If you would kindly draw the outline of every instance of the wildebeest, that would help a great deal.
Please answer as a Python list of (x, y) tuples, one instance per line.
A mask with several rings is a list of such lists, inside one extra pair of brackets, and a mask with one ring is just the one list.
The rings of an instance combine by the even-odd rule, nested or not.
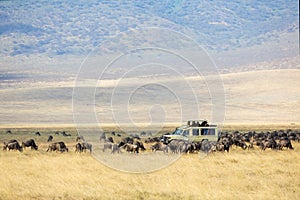
[(297, 132), (296, 135), (296, 139), (299, 144), (300, 141), (300, 133)]
[(201, 142), (201, 146), (200, 150), (207, 153), (210, 151), (211, 151), (213, 145), (214, 147), (215, 143), (215, 142), (204, 140)]
[(53, 136), (51, 134), (48, 138), (47, 142), (52, 142), (53, 138)]
[(136, 139), (140, 140), (140, 138), (138, 134), (130, 134), (130, 137), (134, 138), (132, 139)]
[(84, 137), (82, 136), (77, 136), (76, 138), (76, 142), (81, 141), (79, 140), (84, 141)]
[(132, 144), (134, 143), (134, 139), (131, 137), (126, 137), (122, 139), (122, 142)]
[(168, 145), (164, 144), (161, 142), (157, 142), (151, 146), (151, 150), (154, 152), (159, 151), (165, 152), (163, 153), (168, 153)]
[(267, 148), (276, 149), (277, 147), (276, 141), (272, 139), (268, 139), (270, 140), (263, 141), (261, 145), (261, 149), (264, 150)]
[(106, 142), (114, 143), (114, 141), (112, 137), (107, 137), (109, 138), (105, 139), (105, 143)]
[(181, 153), (183, 152), (185, 147), (183, 147), (183, 146), (185, 142), (181, 140), (171, 140), (173, 141), (169, 142), (168, 147), (170, 152), (173, 153)]
[(125, 144), (120, 148), (124, 148), (127, 152), (133, 153), (137, 153), (135, 154), (139, 153), (139, 146), (135, 144), (131, 144), (127, 143)]
[(157, 137), (150, 138), (150, 137), (146, 139), (145, 142), (146, 143), (159, 142), (161, 141), (161, 138)]
[(41, 136), (40, 132), (36, 132), (35, 135), (37, 136)]
[(104, 142), (102, 151), (104, 152), (108, 149), (112, 149), (112, 146), (115, 144), (108, 142), (110, 143), (105, 143)]
[(12, 133), (11, 130), (7, 130), (6, 133), (7, 134), (11, 134)]
[(285, 140), (280, 140), (278, 146), (279, 150), (282, 150), (284, 146), (285, 147), (288, 149), (293, 149), (291, 150), (295, 149), (293, 148), (291, 143), (289, 139)]
[(11, 141), (10, 139), (7, 143), (7, 144), (10, 143), (19, 142), (17, 140), (13, 139)]
[(78, 142), (75, 146), (75, 152), (77, 153), (81, 153), (82, 151), (82, 145), (79, 143)]
[(61, 133), (62, 135), (68, 137), (66, 136), (71, 136), (71, 134), (68, 134), (64, 131)]
[(136, 145), (143, 151), (147, 150), (146, 149), (141, 141), (136, 141), (135, 144)]
[(68, 153), (68, 148), (66, 146), (64, 142), (57, 142), (50, 144), (47, 150), (47, 152), (50, 151), (58, 151), (62, 152), (67, 151)]
[(89, 150), (90, 153), (92, 153), (92, 144), (85, 142), (84, 141), (81, 145), (82, 147), (82, 151), (86, 152), (86, 150)]
[(18, 144), (18, 141), (14, 139), (10, 140), (8, 142), (4, 142), (3, 145), (3, 150), (7, 150), (7, 146), (9, 143), (13, 143), (17, 142)]
[(3, 150), (7, 150), (8, 148), (9, 152), (11, 150), (17, 150), (21, 152), (23, 151), (23, 150), (22, 146), (20, 146), (17, 140), (11, 140), (7, 143), (4, 142)]
[(224, 151), (229, 152), (229, 147), (231, 146), (227, 143), (218, 142), (216, 143), (212, 143), (212, 144), (211, 148), (209, 152), (220, 151)]
[(17, 150), (21, 152), (23, 151), (22, 146), (20, 146), (18, 142), (13, 142), (15, 143), (8, 143), (7, 146), (8, 150)]
[(119, 144), (112, 144), (111, 149), (111, 153), (114, 153), (112, 154), (116, 153), (120, 153), (121, 152), (120, 149)]
[(35, 142), (34, 139), (30, 139), (24, 142), (22, 142), (22, 148), (25, 149), (27, 148), (25, 147), (31, 147), (31, 149), (38, 150), (38, 147)]
[(103, 152), (104, 152), (108, 149), (112, 150), (111, 151), (111, 153), (120, 153), (121, 151), (120, 152), (120, 147), (121, 147), (126, 144), (124, 142), (120, 142), (119, 144), (108, 142), (106, 143), (104, 143), (103, 146)]
[(248, 148), (247, 144), (243, 141), (241, 140), (235, 139), (234, 138), (233, 143), (236, 147), (240, 147), (244, 150), (246, 150)]
[(199, 151), (201, 146), (201, 143), (199, 142), (185, 142), (183, 146), (182, 147), (181, 152), (184, 153), (194, 153), (195, 151)]
[(103, 132), (100, 136), (100, 142), (104, 141), (105, 143), (106, 138), (106, 134), (104, 133)]
[(60, 146), (59, 143), (53, 143), (51, 144), (50, 144), (47, 150), (47, 152), (50, 151), (50, 152), (53, 151), (59, 151), (60, 150)]

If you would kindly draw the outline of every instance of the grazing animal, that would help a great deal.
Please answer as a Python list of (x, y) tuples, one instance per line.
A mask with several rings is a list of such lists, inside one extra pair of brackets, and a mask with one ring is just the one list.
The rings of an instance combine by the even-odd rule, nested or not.
[(68, 153), (68, 148), (66, 146), (64, 142), (58, 142), (58, 143), (60, 146), (60, 151), (62, 152), (67, 151)]
[(112, 151), (111, 152), (112, 154), (116, 153), (120, 153), (120, 151), (121, 153), (120, 148), (118, 144), (113, 144), (112, 147)]
[(47, 150), (47, 152), (50, 151), (50, 152), (53, 151), (59, 151), (60, 149), (60, 145), (57, 143), (53, 143), (51, 144), (50, 144)]
[(133, 144), (134, 143), (134, 139), (131, 137), (127, 137), (123, 138), (122, 142), (125, 143)]
[(81, 153), (82, 151), (82, 145), (79, 143), (78, 142), (75, 146), (75, 152), (77, 153)]
[(105, 139), (105, 143), (106, 142), (114, 143), (114, 141), (112, 137), (107, 137), (109, 138)]
[(198, 148), (198, 143), (192, 142), (185, 142), (183, 147), (184, 147), (182, 152), (185, 153), (194, 153), (197, 149), (198, 151), (199, 146)]
[(126, 143), (127, 144), (125, 144), (121, 147), (124, 148), (127, 152), (134, 153), (138, 154), (139, 152), (139, 146), (138, 145)]
[(40, 132), (36, 132), (35, 135), (37, 136), (41, 136)]
[(23, 151), (22, 145), (21, 147), (17, 141), (14, 142), (8, 143), (4, 143), (5, 148), (4, 146), (3, 149), (3, 150), (7, 150), (8, 148), (9, 152), (11, 150), (17, 150), (21, 152)]
[(299, 144), (300, 140), (300, 133), (296, 132), (296, 138), (295, 138)]
[(53, 138), (53, 136), (51, 134), (48, 138), (47, 142), (52, 142)]
[(261, 144), (261, 149), (264, 150), (267, 148), (276, 149), (277, 147), (276, 141), (272, 139), (265, 141)]
[(107, 148), (108, 149), (112, 149), (112, 146), (115, 144), (111, 143), (105, 143), (104, 142), (102, 151), (105, 152)]
[[(231, 145), (227, 142), (222, 144), (224, 145), (224, 151), (229, 152), (230, 146)], [(248, 146), (246, 145), (245, 143), (246, 147)], [(243, 148), (244, 148), (244, 147), (243, 146)]]
[(71, 134), (67, 134), (64, 130), (61, 134), (64, 136), (69, 137), (67, 136), (71, 136)]
[(285, 147), (288, 149), (293, 149), (291, 150), (295, 149), (293, 148), (291, 143), (289, 139), (287, 140), (280, 140), (279, 143), (278, 147), (279, 145), (279, 150), (282, 150), (284, 146)]
[(76, 142), (81, 141), (79, 140), (84, 141), (84, 137), (82, 136), (77, 136), (76, 138)]
[(58, 142), (50, 144), (47, 150), (47, 152), (50, 151), (50, 152), (53, 151), (58, 151), (62, 152), (67, 151), (68, 153), (68, 148), (66, 146), (64, 142)]
[(38, 147), (35, 142), (34, 139), (30, 139), (24, 142), (22, 142), (22, 148), (25, 149), (27, 148), (25, 147), (31, 147), (31, 149), (38, 150)]
[(229, 152), (229, 144), (227, 143), (223, 144), (225, 143), (217, 142), (216, 144), (212, 144), (211, 148), (209, 152), (220, 151), (224, 151)]
[(12, 133), (11, 130), (7, 130), (6, 133), (7, 134), (11, 134)]
[(105, 143), (106, 138), (106, 134), (104, 133), (103, 132), (100, 136), (100, 142), (104, 141)]
[(136, 145), (143, 151), (147, 150), (146, 149), (141, 141), (136, 141), (135, 144)]
[(130, 137), (134, 138), (132, 139), (136, 139), (140, 140), (141, 139), (138, 134), (130, 134)]
[(82, 147), (82, 151), (86, 152), (86, 150), (89, 150), (90, 153), (92, 153), (92, 144), (85, 142), (84, 141), (81, 145)]
[(172, 140), (168, 145), (170, 152), (176, 154), (174, 153), (179, 153), (180, 149), (180, 145), (181, 141), (179, 140)]
[(17, 140), (13, 139), (11, 140), (10, 140), (6, 143), (10, 143), (19, 142)]
[(161, 142), (157, 142), (151, 146), (151, 150), (154, 152), (159, 151), (163, 151), (164, 153), (168, 153), (168, 145), (164, 144)]
[(3, 145), (3, 150), (7, 150), (8, 144), (13, 143), (18, 143), (18, 141), (14, 139), (10, 140), (8, 142), (4, 142)]
[(214, 146), (214, 142), (206, 141), (208, 140), (203, 140), (201, 143), (201, 151), (203, 151), (207, 153), (212, 149), (212, 146)]
[(234, 141), (234, 143), (237, 147), (241, 147), (244, 151), (245, 150), (248, 148), (249, 150), (249, 148), (245, 142), (241, 141)]
[(146, 143), (159, 142), (161, 141), (161, 138), (157, 137), (150, 138), (150, 137), (146, 139), (145, 142)]

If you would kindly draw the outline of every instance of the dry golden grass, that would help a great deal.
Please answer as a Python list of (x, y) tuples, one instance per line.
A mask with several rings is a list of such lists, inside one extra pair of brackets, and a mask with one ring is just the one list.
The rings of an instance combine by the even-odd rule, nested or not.
[(26, 150), (22, 153), (0, 151), (1, 170), (0, 193), (0, 199), (99, 199), (276, 199), (297, 199), (300, 195), (300, 143), (293, 143), (295, 150), (272, 151), (268, 149), (264, 152), (257, 150), (243, 151), (234, 147), (229, 153), (214, 153), (200, 160), (199, 154), (184, 155), (173, 164), (163, 169), (150, 173), (134, 174), (126, 173), (111, 169), (105, 166), (88, 154), (75, 154), (72, 149), (67, 153), (47, 153), (44, 146), (38, 151)]

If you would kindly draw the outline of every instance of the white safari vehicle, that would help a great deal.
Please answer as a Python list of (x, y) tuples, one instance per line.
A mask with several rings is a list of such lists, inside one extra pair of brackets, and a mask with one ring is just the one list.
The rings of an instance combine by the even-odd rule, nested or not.
[(201, 141), (205, 140), (212, 141), (217, 141), (218, 139), (218, 132), (217, 125), (214, 125), (208, 124), (206, 120), (189, 120), (186, 125), (181, 126), (176, 128), (176, 130), (171, 134), (163, 135), (163, 141), (164, 143), (168, 143), (174, 140), (197, 141)]

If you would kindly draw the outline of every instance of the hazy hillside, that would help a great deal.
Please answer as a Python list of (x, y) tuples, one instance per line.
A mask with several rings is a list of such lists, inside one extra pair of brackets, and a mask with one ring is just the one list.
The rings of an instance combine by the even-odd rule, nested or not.
[[(0, 65), (1, 69), (10, 70), (26, 69), (33, 73), (37, 71), (55, 71), (59, 65), (60, 70), (70, 73), (75, 73), (86, 55), (101, 43), (123, 32), (146, 27), (155, 27), (166, 28), (186, 34), (191, 37), (206, 49), (216, 61), (219, 67), (252, 63), (274, 59), (298, 56), (299, 40), (299, 9), (298, 1), (294, 0), (285, 1), (281, 0), (273, 1), (228, 1), (224, 2), (216, 1), (150, 1), (37, 1), (0, 1), (0, 54), (2, 58)], [(112, 49), (103, 49), (102, 53), (121, 52), (132, 45), (139, 45), (149, 42), (146, 38), (136, 38), (135, 44), (122, 46)], [(168, 36), (161, 35), (157, 43), (168, 43)]]
[(1, 1), (1, 27), (0, 32), (3, 40), (7, 42), (6, 47), (1, 49), (1, 54), (10, 55), (46, 53), (51, 56), (65, 54), (86, 54), (104, 40), (121, 32), (149, 25), (167, 27), (180, 31), (192, 33), (196, 40), (208, 49), (225, 50), (251, 46), (278, 39), (282, 33), (298, 32), (299, 26), (299, 18), (298, 1), (293, 0), (285, 1), (281, 0), (273, 1), (231, 1), (227, 2), (213, 1), (150, 1), (38, 1)]
[[(182, 84), (182, 77), (200, 79), (213, 67), (214, 74), (221, 72), (224, 83), (227, 107), (226, 118), (229, 122), (244, 121), (249, 122), (256, 121), (280, 122), (283, 114), (283, 121), (288, 122), (298, 121), (297, 109), (299, 100), (298, 91), (299, 79), (295, 78), (299, 68), (299, 2), (295, 0), (259, 1), (210, 1), (206, 0), (188, 1), (160, 1), (156, 0), (138, 1), (58, 1), (28, 1), (0, 1), (0, 112), (0, 124), (21, 123), (72, 123), (72, 92), (77, 73), (81, 66), (85, 71), (84, 77), (80, 77), (83, 85), (82, 97), (88, 92), (95, 92), (91, 82), (104, 77), (108, 81), (101, 91), (95, 91), (97, 116), (104, 122), (112, 122), (112, 116), (107, 114), (110, 110), (109, 103), (116, 79), (130, 81), (129, 85), (122, 86), (117, 100), (123, 100), (124, 95), (134, 92), (136, 96), (130, 100), (131, 118), (137, 121), (158, 121), (168, 114), (167, 122), (178, 121), (181, 116), (178, 104), (169, 89), (149, 84), (142, 87), (134, 88), (137, 83), (146, 83), (153, 78), (180, 91), (187, 113), (194, 113), (193, 100), (189, 98), (189, 86)], [(199, 102), (204, 110), (211, 110), (210, 92), (203, 81), (199, 87), (191, 82), (195, 91), (200, 97)], [(117, 116), (122, 120), (128, 114), (124, 102), (116, 101)], [(102, 76), (101, 72), (111, 61), (113, 66)], [(129, 51), (138, 48), (155, 48), (151, 51)], [(91, 106), (89, 102), (81, 106), (83, 111)], [(171, 113), (162, 113), (164, 105)], [(149, 109), (152, 116), (140, 111)], [(201, 67), (197, 74), (192, 66)], [(255, 82), (248, 81), (244, 90), (244, 80), (255, 80)], [(209, 114), (202, 112), (204, 117), (211, 118)], [(276, 70), (289, 69), (283, 73)], [(248, 71), (255, 71), (252, 73), (240, 74)], [(269, 72), (255, 70), (275, 70)], [(117, 58), (119, 62), (112, 62)], [(279, 79), (281, 84), (277, 85)], [(126, 55), (119, 59), (121, 55)]]

